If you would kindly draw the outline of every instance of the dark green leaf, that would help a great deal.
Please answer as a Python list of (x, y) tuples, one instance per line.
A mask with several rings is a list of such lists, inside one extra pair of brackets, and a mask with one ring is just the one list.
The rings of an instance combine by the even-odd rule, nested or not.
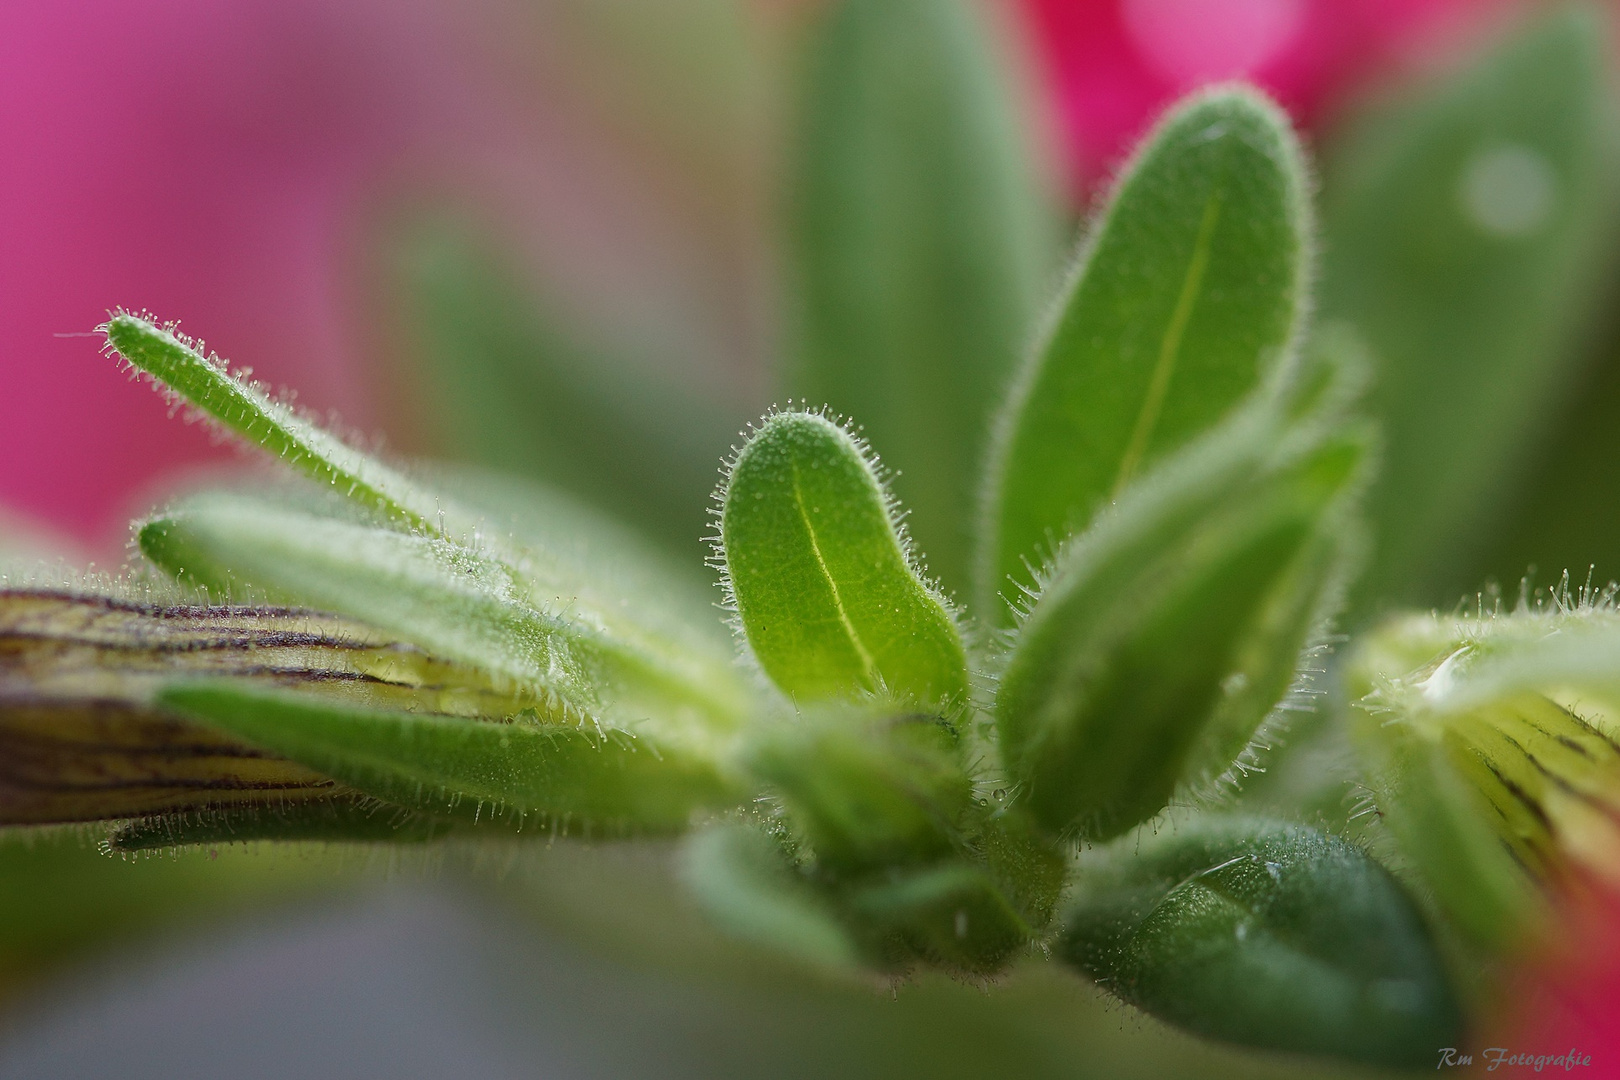
[(1336, 1056), (1381, 1065), (1432, 1065), (1437, 1048), (1458, 1045), (1462, 1019), (1439, 956), (1414, 905), (1389, 874), (1355, 847), (1338, 838), (1300, 827), (1236, 819), (1216, 819), (1117, 846), (1084, 867), (1081, 893), (1067, 910), (1060, 955), (1133, 1004), (1201, 1035), (1252, 1046)]
[(1207, 429), (1288, 357), (1305, 313), (1310, 237), (1304, 168), (1288, 121), (1274, 106), (1250, 91), (1224, 90), (1202, 95), (1178, 107), (1152, 132), (1127, 168), (1086, 240), (1055, 321), (1036, 350), (1002, 416), (988, 474), (987, 517), (981, 523), (979, 597), (1000, 622), (1006, 611), (992, 599), (1012, 583), (1028, 588), (1035, 568), (1068, 536), (1079, 531), (1145, 467)]
[(912, 510), (911, 526), (948, 589), (967, 589), (969, 528), (990, 409), (1004, 386), (1037, 312), (1052, 249), (1054, 219), (1036, 183), (1032, 154), (979, 6), (959, 0), (836, 0), (818, 17), (800, 98), (793, 180), (800, 346), (789, 387), (798, 395), (856, 416), (899, 471), (896, 490)]
[(1029, 944), (1035, 932), (1009, 896), (985, 870), (958, 860), (925, 869), (890, 872), (881, 882), (849, 890), (844, 899), (853, 913), (868, 926), (899, 937), (908, 949), (932, 963), (972, 973), (992, 973), (1002, 967), (1014, 951)]
[(190, 846), (212, 846), (261, 840), (332, 842), (424, 842), (446, 835), (454, 824), (447, 819), (413, 813), (367, 798), (346, 798), (223, 809), (212, 809), (147, 818), (121, 826), (106, 842), (112, 851), (131, 852)]

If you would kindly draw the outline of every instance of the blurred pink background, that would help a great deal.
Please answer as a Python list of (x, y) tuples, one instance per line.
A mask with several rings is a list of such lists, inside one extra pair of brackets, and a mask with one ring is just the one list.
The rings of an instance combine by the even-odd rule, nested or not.
[[(0, 532), (42, 525), (106, 553), (122, 545), (127, 519), (150, 501), (157, 478), (179, 467), (231, 458), (199, 428), (170, 419), (159, 396), (130, 384), (89, 333), (114, 305), (147, 310), (204, 340), (275, 388), (295, 387), (302, 404), (366, 432), (385, 427), (393, 387), (367, 388), (367, 370), (388, 370), (376, 349), (363, 276), (367, 245), (392, 205), (432, 191), (478, 207), (557, 274), (556, 290), (583, 308), (652, 322), (670, 354), (738, 376), (765, 333), (751, 297), (759, 254), (733, 222), (754, 210), (734, 189), (747, 174), (747, 121), (689, 100), (712, 90), (697, 79), (666, 103), (740, 128), (730, 146), (657, 146), (657, 119), (614, 108), (618, 86), (682, 76), (644, 63), (627, 75), (603, 64), (586, 69), (569, 52), (614, 34), (619, 64), (637, 66), (634, 36), (581, 4), (349, 0), (153, 0), (74, 0), (17, 7), (8, 23), (8, 62), (0, 67), (0, 135), (9, 151), (0, 183), (0, 321), (10, 329), (0, 365)], [(677, 35), (664, 34), (678, 65), (692, 62)]]
[(1422, 60), (1472, 34), (1485, 15), (1504, 6), (1501, 0), (1025, 0), (1049, 75), (1050, 90), (1064, 123), (1070, 174), (1081, 185), (1114, 163), (1149, 118), (1185, 92), (1211, 82), (1245, 77), (1267, 88), (1301, 123), (1312, 124), (1335, 99), (1379, 72)]
[[(0, 319), (8, 328), (0, 411), (0, 507), (107, 551), (122, 543), (125, 518), (142, 508), (160, 474), (229, 455), (199, 428), (171, 421), (157, 396), (134, 389), (85, 334), (119, 304), (175, 319), (274, 386), (295, 386), (303, 403), (366, 431), (398, 426), (391, 388), (368, 392), (365, 372), (382, 369), (361, 275), (367, 239), (391, 199), (414, 186), (452, 186), (522, 232), (563, 291), (604, 321), (651, 320), (637, 335), (721, 380), (759, 381), (771, 334), (764, 235), (764, 126), (745, 99), (769, 99), (769, 87), (720, 87), (689, 111), (707, 118), (685, 130), (644, 113), (655, 92), (627, 109), (615, 84), (643, 81), (646, 51), (671, 37), (655, 26), (645, 41), (570, 60), (582, 37), (603, 36), (579, 3), (532, 4), (283, 0), (78, 1), (24, 6), (11, 13), (9, 62), (0, 68), (0, 132), (10, 150), (0, 189)], [(1026, 0), (1018, 11), (1034, 34), (1076, 193), (1100, 175), (1163, 104), (1202, 81), (1255, 77), (1307, 122), (1363, 75), (1448, 38), (1494, 0)], [(760, 4), (718, 28), (769, 58), (769, 25), (808, 5)], [(618, 0), (599, 9), (644, 22), (657, 5)], [(711, 68), (699, 51), (665, 83)]]

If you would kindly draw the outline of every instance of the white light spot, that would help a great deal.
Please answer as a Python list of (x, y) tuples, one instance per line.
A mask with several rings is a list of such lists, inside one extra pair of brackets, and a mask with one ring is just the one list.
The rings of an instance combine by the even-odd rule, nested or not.
[(1524, 145), (1503, 143), (1480, 148), (1468, 160), (1461, 175), (1459, 195), (1465, 218), (1480, 231), (1495, 237), (1510, 239), (1527, 238), (1539, 232), (1550, 216), (1555, 201), (1556, 175), (1545, 155)]
[(1128, 39), (1155, 72), (1185, 90), (1206, 82), (1247, 76), (1284, 53), (1295, 40), (1303, 24), (1306, 5), (1300, 0), (1124, 0), (1120, 10)]

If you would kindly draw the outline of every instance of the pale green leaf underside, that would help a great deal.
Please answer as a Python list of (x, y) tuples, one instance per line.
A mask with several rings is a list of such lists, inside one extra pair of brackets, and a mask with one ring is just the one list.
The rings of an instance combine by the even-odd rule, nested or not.
[(981, 523), (979, 598), (987, 615), (1006, 622), (1007, 608), (992, 597), (1034, 584), (1029, 568), (1037, 567), (1148, 465), (1211, 426), (1286, 356), (1304, 315), (1310, 239), (1304, 168), (1288, 121), (1274, 106), (1250, 91), (1226, 90), (1204, 94), (1177, 108), (1150, 135), (1124, 173), (1100, 219), (1094, 224), (1053, 324), (1025, 370), (1000, 420), (987, 478), (986, 516)]
[(990, 413), (1032, 328), (1057, 243), (1056, 215), (1040, 187), (1030, 135), (1021, 122), (987, 10), (963, 0), (839, 0), (823, 7), (811, 35), (796, 131), (792, 215), (800, 339), (789, 385), (795, 395), (855, 417), (897, 472), (896, 491), (911, 510), (910, 527), (946, 588), (964, 596), (969, 584), (969, 528)]
[(725, 658), (705, 649), (702, 635), (686, 640), (639, 632), (631, 622), (597, 620), (578, 594), (553, 594), (497, 559), (439, 537), (410, 535), (298, 512), (238, 496), (218, 494), (198, 498), (141, 528), (142, 551), (166, 571), (226, 596), (243, 591), (346, 615), (388, 630), (441, 655), (480, 667), (525, 695), (544, 715), (619, 725), (647, 720), (675, 738), (704, 741), (738, 721), (747, 696)]
[(738, 455), (724, 489), (720, 532), (726, 569), (741, 628), (762, 668), (785, 693), (800, 701), (853, 697), (879, 691), (925, 706), (964, 701), (967, 691), (966, 653), (950, 614), (909, 563), (879, 481), (854, 440), (841, 427), (814, 413), (780, 413), (768, 417)]
[(377, 798), (408, 808), (478, 818), (523, 819), (530, 816), (596, 828), (672, 831), (683, 829), (698, 808), (728, 806), (740, 796), (712, 764), (623, 732), (602, 733), (575, 726), (492, 722), (351, 709), (307, 696), (246, 690), (230, 682), (174, 684), (158, 692), (158, 704), (310, 767)]

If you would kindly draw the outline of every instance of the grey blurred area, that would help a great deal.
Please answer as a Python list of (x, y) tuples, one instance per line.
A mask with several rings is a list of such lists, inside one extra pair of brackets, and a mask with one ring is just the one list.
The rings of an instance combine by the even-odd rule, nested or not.
[(664, 853), (654, 846), (594, 848), (563, 842), (550, 847), (448, 857), (441, 869), (404, 867), (343, 893), (297, 899), (183, 937), (155, 937), (65, 971), (28, 991), (0, 1028), (0, 1078), (348, 1078), (846, 1077), (1353, 1077), (1361, 1073), (1222, 1049), (1166, 1030), (1037, 957), (996, 985), (968, 985), (934, 977), (891, 985), (853, 985), (811, 975), (720, 940), (693, 917), (666, 873)]

